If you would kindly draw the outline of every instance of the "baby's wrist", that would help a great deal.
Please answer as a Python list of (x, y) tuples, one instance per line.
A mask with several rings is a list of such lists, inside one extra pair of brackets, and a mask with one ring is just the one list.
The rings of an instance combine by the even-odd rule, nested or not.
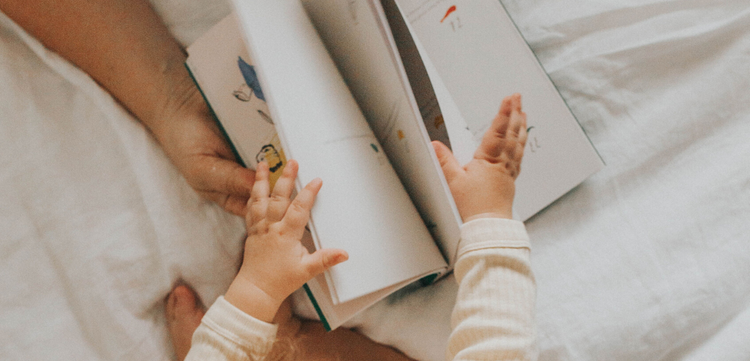
[(284, 300), (278, 300), (268, 294), (258, 287), (252, 282), (238, 275), (232, 283), (226, 293), (224, 297), (231, 304), (247, 314), (257, 319), (271, 324), (275, 316), (283, 301)]
[(512, 219), (513, 209), (512, 202), (494, 202), (491, 204), (483, 204), (478, 201), (467, 204), (463, 203), (464, 207), (459, 206), (459, 212), (464, 222), (468, 222), (471, 220), (481, 218), (499, 218)]
[(508, 219), (512, 219), (512, 212), (484, 212), (486, 213), (482, 213), (474, 215), (469, 216), (464, 219), (464, 223), (477, 219), (486, 218), (495, 218)]

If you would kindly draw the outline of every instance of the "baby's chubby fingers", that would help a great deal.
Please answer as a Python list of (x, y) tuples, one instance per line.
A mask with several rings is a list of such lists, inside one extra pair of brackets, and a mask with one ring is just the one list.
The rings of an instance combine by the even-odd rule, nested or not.
[(300, 229), (300, 238), (302, 231), (309, 220), (310, 212), (312, 208), (316, 197), (322, 186), (322, 180), (319, 178), (315, 178), (302, 189), (291, 203), (286, 212), (282, 220), (283, 225), (290, 229)]
[(246, 225), (249, 232), (252, 230), (261, 231), (267, 229), (268, 222), (264, 222), (267, 216), (269, 199), (269, 170), (268, 165), (264, 162), (260, 162), (257, 166), (255, 177), (255, 182), (253, 186), (248, 204), (249, 211), (246, 217)]
[[(516, 129), (517, 139), (521, 146), (521, 150), (524, 150), (528, 138), (527, 121), (526, 113), (519, 110), (518, 112), (513, 112), (511, 116), (511, 126)], [(522, 154), (519, 155), (522, 156)]]
[(508, 127), (507, 134), (508, 138), (513, 138), (525, 144), (525, 139), (522, 135), (526, 134), (526, 115), (522, 109), (521, 94), (515, 94), (507, 98), (510, 111), (507, 115), (508, 119)]
[(480, 145), (473, 158), (484, 160), (494, 164), (510, 162), (520, 162), (525, 144), (526, 138), (526, 116), (521, 107), (521, 97), (518, 93), (504, 99), (500, 109), (490, 128), (485, 134)]
[(291, 202), (290, 198), (293, 192), (299, 166), (295, 160), (289, 160), (283, 171), (281, 176), (276, 182), (272, 191), (268, 206), (267, 216), (268, 222), (278, 222), (283, 218)]

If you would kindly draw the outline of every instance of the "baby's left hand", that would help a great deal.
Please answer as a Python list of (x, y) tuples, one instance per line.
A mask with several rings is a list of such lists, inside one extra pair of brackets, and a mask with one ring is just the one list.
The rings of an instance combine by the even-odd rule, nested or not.
[(297, 161), (290, 160), (269, 196), (269, 170), (267, 164), (261, 163), (257, 166), (255, 182), (248, 205), (248, 213), (246, 219), (248, 234), (245, 246), (243, 265), (225, 296), (226, 300), (246, 313), (262, 321), (271, 322), (279, 307), (286, 298), (305, 283), (331, 267), (348, 259), (348, 255), (345, 251), (337, 249), (321, 249), (311, 254), (300, 242), (304, 232), (316, 196), (323, 183), (319, 178), (312, 181), (291, 201), (291, 197), (298, 168)]

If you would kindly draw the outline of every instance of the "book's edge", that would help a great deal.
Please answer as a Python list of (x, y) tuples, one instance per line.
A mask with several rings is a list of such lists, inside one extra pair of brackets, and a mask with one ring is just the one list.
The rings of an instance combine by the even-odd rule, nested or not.
[[(539, 66), (560, 97), (563, 103), (578, 125), (581, 131), (588, 141), (590, 146), (594, 151), (601, 162), (602, 166), (606, 165), (606, 163), (586, 132), (575, 113), (572, 110), (566, 99), (562, 95), (558, 87), (550, 76), (548, 71), (546, 70), (536, 54), (523, 34), (515, 21), (512, 17), (503, 3), (499, 0), (497, 1), (513, 25), (520, 37), (526, 44), (533, 56)], [(579, 184), (602, 168), (602, 167), (598, 167), (598, 169), (585, 177), (584, 180), (578, 183)], [(546, 206), (533, 214), (538, 213), (545, 209), (548, 206)], [(570, 190), (567, 191), (563, 195), (568, 193)], [(571, 188), (571, 190), (576, 187), (575, 186)], [(527, 218), (527, 219), (533, 216), (533, 215)], [(555, 202), (553, 201), (550, 205)]]
[(241, 166), (247, 168), (247, 166), (232, 142), (230, 137), (214, 110), (206, 95), (201, 87), (199, 82), (196, 77), (189, 65), (189, 55), (188, 58), (184, 63), (184, 65), (187, 70), (189, 75), (193, 81), (205, 102), (208, 108), (211, 115), (228, 144), (230, 149), (236, 160)]
[(319, 305), (313, 293), (307, 283), (303, 285), (304, 290), (311, 302), (323, 325), (327, 332), (333, 331), (332, 330), (325, 315)]
[(361, 314), (374, 305), (407, 288), (411, 285), (418, 285), (425, 286), (433, 283), (442, 276), (448, 273), (448, 267), (442, 267), (437, 269), (432, 270), (421, 275), (373, 292), (347, 302), (338, 304), (332, 304), (327, 299), (328, 295), (325, 289), (325, 281), (321, 280), (319, 276), (311, 280), (304, 285), (305, 293), (310, 300), (314, 310), (324, 325), (327, 331), (334, 330), (343, 325), (354, 317)]
[(434, 284), (435, 282), (436, 281), (449, 273), (449, 271), (445, 271), (447, 272), (438, 272), (428, 275), (424, 277), (419, 280), (419, 283), (424, 286), (428, 286)]

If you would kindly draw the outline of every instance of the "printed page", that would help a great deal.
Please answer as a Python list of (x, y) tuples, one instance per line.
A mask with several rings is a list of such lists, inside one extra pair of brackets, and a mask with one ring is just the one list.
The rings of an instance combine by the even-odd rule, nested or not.
[(439, 140), (448, 146), (461, 164), (466, 164), (473, 156), (478, 144), (474, 141), (469, 129), (428, 56), (424, 58), (420, 55), (426, 53), (418, 40), (413, 38), (410, 30), (394, 0), (381, 0), (382, 4), (397, 47), (408, 76), (411, 87), (419, 105), (425, 125), (431, 140)]
[[(423, 123), (422, 116), (394, 42), (380, 2), (376, 0), (302, 0), (305, 8), (333, 59), (388, 157), (444, 255), (451, 262), (454, 255), (455, 247), (460, 237), (460, 219), (431, 144), (429, 135)], [(434, 116), (440, 111), (435, 105), (431, 110), (427, 103), (423, 113)]]
[(241, 161), (249, 168), (254, 169), (259, 161), (267, 161), (271, 171), (270, 179), (272, 186), (280, 175), (286, 163), (286, 159), (270, 115), (262, 90), (259, 85), (253, 62), (248, 53), (238, 27), (236, 15), (232, 14), (221, 21), (187, 48), (189, 56), (186, 65), (200, 87), (201, 91), (214, 112)]
[(499, 1), (495, 0), (396, 0), (406, 17), (415, 37), (425, 50), (422, 57), (430, 60), (463, 117), (477, 144), (493, 119), (503, 98), (517, 92), (523, 95), (524, 110), (527, 114), (529, 137), (520, 175), (516, 183), (515, 216), (522, 220), (529, 218), (603, 167), (603, 163), (567, 106)]
[(438, 140), (450, 148), (450, 141), (439, 103), (422, 59), (409, 30), (395, 3), (391, 0), (380, 1), (387, 22), (381, 21), (383, 27), (390, 30), (406, 75), (417, 104), (429, 137), (433, 141)]
[(272, 1), (248, 0), (234, 2), (250, 54), (256, 62), (259, 80), (287, 157), (300, 162), (297, 189), (317, 177), (323, 178), (323, 185), (313, 209), (309, 226), (317, 248), (341, 248), (349, 253), (350, 259), (325, 273), (333, 304), (340, 304), (445, 267), (445, 262), (374, 135), (298, 0), (282, 0)]

